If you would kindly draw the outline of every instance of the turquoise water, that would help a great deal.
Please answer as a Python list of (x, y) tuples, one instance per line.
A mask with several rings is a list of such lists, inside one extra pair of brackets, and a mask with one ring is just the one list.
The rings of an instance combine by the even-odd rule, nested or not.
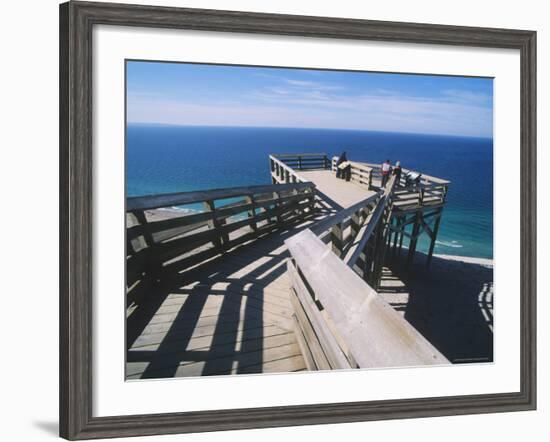
[[(380, 163), (388, 158), (393, 162), (400, 160), (404, 167), (449, 180), (451, 184), (436, 247), (434, 253), (489, 258), (493, 258), (493, 139), (343, 130), (274, 128), (194, 127), (133, 124), (127, 127), (126, 166), (126, 195), (131, 196), (270, 183), (268, 155), (274, 153), (323, 152), (330, 156), (337, 155), (345, 149), (350, 160)], [(427, 250), (427, 241), (421, 240), (419, 250)]]

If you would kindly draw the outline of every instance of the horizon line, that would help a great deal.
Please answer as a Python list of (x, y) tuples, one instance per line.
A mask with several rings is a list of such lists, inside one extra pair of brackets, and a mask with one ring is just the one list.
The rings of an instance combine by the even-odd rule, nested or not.
[(127, 121), (125, 126), (132, 125), (167, 126), (174, 127), (198, 127), (227, 128), (254, 129), (289, 129), (312, 130), (335, 130), (342, 131), (365, 132), (371, 132), (386, 133), (410, 135), (417, 135), (438, 136), (447, 137), (468, 138), (494, 140), (494, 136), (480, 135), (463, 135), (439, 133), (416, 132), (398, 131), (379, 130), (373, 129), (358, 129), (330, 127), (302, 127), (280, 126), (260, 126), (252, 125), (248, 126), (234, 125), (215, 125), (203, 124), (205, 125), (191, 124), (163, 123), (153, 122), (133, 122)]

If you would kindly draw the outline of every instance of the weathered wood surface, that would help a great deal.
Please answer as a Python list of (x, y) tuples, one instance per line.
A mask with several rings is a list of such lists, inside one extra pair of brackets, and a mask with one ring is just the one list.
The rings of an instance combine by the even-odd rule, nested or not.
[(300, 174), (303, 178), (314, 183), (318, 192), (324, 194), (337, 203), (343, 208), (349, 207), (363, 200), (368, 197), (376, 194), (376, 190), (371, 190), (352, 181), (348, 182), (344, 180), (336, 178), (335, 173), (330, 170), (315, 170), (313, 171), (301, 171)]
[[(128, 299), (143, 297), (149, 284), (163, 274), (191, 267), (259, 237), (291, 226), (315, 215), (315, 202), (314, 185), (310, 182), (292, 184), (242, 187), (129, 198), (127, 205), (127, 275)], [(167, 205), (190, 203), (202, 203), (203, 211), (172, 211), (170, 216), (159, 219), (159, 217), (151, 218), (152, 208)]]
[(295, 332), (294, 311), (290, 299), (290, 283), (286, 268), (288, 253), (283, 241), (312, 223), (305, 222), (290, 231), (257, 239), (250, 245), (229, 251), (223, 256), (181, 274), (177, 274), (151, 288), (143, 303), (128, 307), (127, 322), (128, 349), (126, 370), (128, 379), (230, 374), (300, 371), (307, 369)]
[(447, 364), (448, 360), (354, 272), (335, 255), (308, 229), (286, 241), (290, 253), (315, 297), (321, 304), (360, 368), (376, 367), (417, 366)]
[[(337, 179), (326, 156), (269, 157), (273, 181), (278, 184), (156, 196), (129, 200), (128, 245), (135, 253), (127, 258), (136, 267), (163, 264), (153, 274), (152, 284), (141, 287), (146, 296), (128, 304), (128, 357), (127, 374), (130, 379), (139, 378), (321, 369), (429, 364), (442, 362), (439, 355), (412, 327), (401, 324), (387, 304), (381, 304), (374, 291), (342, 261), (361, 256), (374, 273), (381, 273), (386, 236), (381, 236), (380, 220), (387, 222), (386, 200), (390, 199), (391, 185), (384, 192), (371, 190), (372, 171), (362, 165), (356, 169), (361, 182)], [(400, 189), (396, 198), (403, 206), (444, 199), (446, 189), (440, 184), (421, 184), (412, 195), (410, 189)], [(293, 243), (296, 232), (313, 225), (314, 232), (333, 245), (329, 248), (317, 238), (308, 247), (314, 252), (293, 251), (296, 267), (285, 262), (289, 255), (283, 240)], [(155, 218), (150, 208), (194, 203), (202, 202), (207, 210), (178, 217)], [(389, 345), (396, 349), (400, 357), (382, 354), (382, 348)], [(132, 270), (132, 279), (144, 279), (144, 272)], [(298, 234), (299, 241), (313, 232)], [(330, 210), (323, 212), (321, 203), (326, 203)], [(420, 228), (432, 233), (425, 222)], [(309, 287), (315, 291), (315, 300), (311, 295)], [(333, 274), (332, 282), (325, 279)]]
[[(181, 192), (168, 194), (133, 197), (126, 198), (126, 211), (133, 211), (144, 210), (190, 204), (199, 202), (224, 199), (247, 195), (268, 193), (272, 192), (272, 186), (268, 185), (260, 185), (256, 186), (246, 186), (198, 191)], [(283, 185), (280, 190), (304, 189), (309, 187), (308, 184), (301, 183), (296, 185)]]

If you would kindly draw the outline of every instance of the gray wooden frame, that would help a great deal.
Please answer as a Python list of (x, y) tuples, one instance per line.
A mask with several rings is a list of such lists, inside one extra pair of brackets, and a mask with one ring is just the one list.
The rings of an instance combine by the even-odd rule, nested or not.
[[(299, 425), (525, 410), (536, 408), (536, 175), (536, 33), (532, 31), (463, 27), (314, 17), (80, 2), (71, 2), (60, 5), (60, 386), (60, 436), (71, 440), (82, 439)], [(96, 417), (92, 416), (92, 342), (92, 190), (92, 29), (96, 24), (234, 32), (415, 43), (518, 49), (521, 56), (521, 230), (521, 257), (521, 391), (494, 394), (276, 407), (125, 416)]]

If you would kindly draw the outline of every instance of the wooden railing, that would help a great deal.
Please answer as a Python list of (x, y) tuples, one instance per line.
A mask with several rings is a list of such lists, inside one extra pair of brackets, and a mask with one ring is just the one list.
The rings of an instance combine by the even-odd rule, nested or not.
[[(286, 227), (292, 223), (312, 217), (315, 213), (314, 183), (306, 183), (241, 187), (127, 198), (126, 206), (127, 214), (127, 285), (129, 293), (146, 281), (159, 279), (165, 271), (184, 270), (259, 236)], [(174, 210), (161, 212), (150, 212), (155, 209), (191, 205), (195, 211)], [(197, 204), (203, 206), (203, 211), (196, 211)], [(159, 219), (159, 213), (164, 214), (163, 219)]]
[[(420, 181), (417, 185), (408, 185), (405, 177), (408, 172), (415, 172), (408, 169), (402, 169), (402, 173), (400, 179), (397, 183), (393, 198), (397, 206), (402, 205), (427, 205), (444, 204), (450, 182), (442, 179), (424, 174), (421, 174)], [(381, 170), (381, 166), (373, 163), (357, 162), (351, 161), (351, 180), (370, 189), (380, 187), (382, 177)], [(336, 172), (336, 164), (339, 158), (335, 155), (332, 159), (332, 170)]]
[(269, 156), (271, 176), (273, 184), (282, 183), (305, 182), (308, 181), (300, 176), (297, 171), (320, 170), (330, 169), (330, 162), (327, 155), (323, 153), (304, 153), (302, 154), (274, 154)]
[(395, 187), (395, 177), (391, 177), (384, 191), (380, 191), (354, 205), (316, 223), (309, 229), (325, 243), (330, 245), (332, 252), (376, 289), (379, 287), (383, 264), (385, 257), (386, 243), (389, 232), (389, 221), (392, 213), (393, 191)]
[[(350, 180), (360, 185), (364, 186), (368, 189), (372, 189), (374, 169), (371, 167), (359, 162), (350, 161), (351, 174), (350, 175)], [(339, 157), (335, 156), (332, 159), (332, 171), (336, 172), (337, 168), (336, 165)]]
[(408, 186), (404, 185), (397, 188), (394, 193), (394, 201), (396, 208), (405, 209), (409, 207), (433, 206), (442, 205), (445, 203), (449, 182), (440, 183), (432, 182), (426, 180), (417, 185)]
[(356, 240), (370, 220), (383, 192), (379, 192), (347, 208), (340, 211), (333, 215), (318, 222), (309, 228), (314, 233), (325, 243), (330, 245), (332, 251), (338, 256), (344, 258), (353, 247)]
[(310, 370), (380, 367), (417, 366), (448, 364), (448, 360), (402, 317), (370, 286), (323, 243), (311, 230), (307, 229), (285, 241), (292, 257), (286, 265), (292, 285), (291, 299), (295, 312), (294, 318), (296, 335), (307, 365)]

